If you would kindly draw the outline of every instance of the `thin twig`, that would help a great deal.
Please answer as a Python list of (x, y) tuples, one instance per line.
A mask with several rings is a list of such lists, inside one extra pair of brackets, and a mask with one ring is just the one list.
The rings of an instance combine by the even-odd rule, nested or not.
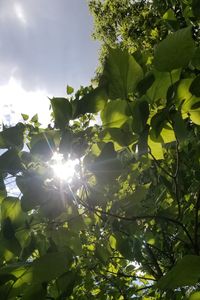
[(90, 210), (93, 212), (95, 212), (95, 211), (101, 214), (126, 221), (132, 221), (149, 219), (162, 220), (173, 223), (181, 227), (190, 241), (194, 249), (195, 249), (195, 246), (193, 241), (187, 229), (184, 224), (183, 224), (179, 221), (177, 219), (173, 219), (165, 216), (151, 215), (145, 215), (129, 217), (126, 217), (118, 215), (108, 212), (103, 211), (95, 208), (96, 209), (92, 208), (91, 207), (84, 203), (81, 204), (84, 205)]
[(200, 202), (200, 189), (197, 196), (197, 199), (195, 207), (195, 218), (194, 237), (196, 252), (197, 255), (199, 255), (199, 251), (198, 238), (199, 220), (199, 216)]
[(162, 271), (154, 254), (152, 250), (146, 242), (145, 244), (145, 248), (149, 257), (151, 260), (155, 268), (157, 275), (156, 279), (157, 278), (158, 279), (162, 277), (163, 275)]
[(175, 171), (173, 176), (175, 191), (175, 195), (177, 203), (178, 209), (178, 219), (182, 218), (181, 217), (181, 211), (180, 194), (178, 180), (178, 175), (180, 162), (179, 155), (179, 143), (177, 139), (176, 140), (176, 166)]
[(160, 165), (155, 157), (152, 153), (150, 147), (149, 148), (149, 153), (157, 167), (161, 169), (165, 174), (172, 178), (174, 178), (173, 174), (170, 173), (164, 168)]
[(146, 286), (138, 289), (134, 292), (136, 293), (140, 291), (148, 289), (154, 286), (155, 285), (148, 285), (150, 286)]
[(106, 271), (106, 272), (120, 277), (131, 278), (145, 280), (157, 281), (155, 280), (157, 279), (144, 277), (140, 276), (132, 275), (125, 274), (121, 272), (114, 273), (114, 272), (107, 270)]

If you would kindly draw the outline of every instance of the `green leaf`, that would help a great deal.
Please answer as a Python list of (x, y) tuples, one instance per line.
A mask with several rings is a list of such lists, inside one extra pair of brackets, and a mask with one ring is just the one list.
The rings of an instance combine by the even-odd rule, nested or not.
[(58, 299), (60, 300), (64, 298), (68, 297), (71, 295), (76, 284), (77, 283), (79, 282), (79, 274), (75, 271), (72, 270), (67, 272), (62, 275), (57, 279), (56, 284), (57, 287), (61, 293), (60, 297)]
[(116, 238), (112, 235), (110, 235), (109, 240), (109, 244), (111, 248), (112, 249), (116, 250)]
[(40, 205), (41, 211), (43, 214), (45, 216), (50, 219), (53, 219), (59, 216), (64, 210), (64, 205), (65, 197), (60, 195), (60, 192), (56, 190), (46, 189), (47, 190), (43, 190), (41, 195), (39, 196), (42, 197), (44, 199)]
[(8, 173), (12, 175), (16, 175), (18, 172), (22, 170), (22, 167), (20, 159), (18, 153), (15, 149), (11, 149), (7, 151), (0, 156), (0, 170), (3, 172)]
[(12, 223), (9, 217), (5, 217), (7, 218), (3, 219), (2, 224), (2, 231), (3, 237), (7, 240), (11, 240), (15, 238), (15, 231), (13, 227)]
[(200, 258), (199, 256), (191, 255), (186, 255), (180, 260), (178, 262), (167, 274), (158, 281), (158, 287), (163, 290), (174, 289), (185, 286), (193, 286), (197, 283), (199, 282), (200, 276)]
[(170, 71), (171, 71), (175, 69), (186, 67), (192, 58), (195, 51), (195, 43), (192, 37), (192, 28), (190, 25), (189, 27), (182, 29), (179, 30), (172, 34), (168, 35), (166, 39), (159, 43), (155, 51), (154, 62), (156, 69), (163, 72)]
[(172, 124), (166, 123), (162, 129), (160, 135), (164, 143), (170, 143), (176, 140), (176, 137), (173, 129), (171, 125)]
[(46, 288), (44, 287), (44, 283), (43, 285), (41, 284), (34, 284), (25, 289), (25, 292), (21, 299), (24, 300), (42, 300), (46, 299)]
[(144, 200), (148, 192), (147, 187), (148, 186), (142, 185), (138, 186), (137, 186), (134, 191), (130, 196), (124, 198), (123, 201), (120, 202), (120, 204), (125, 212), (126, 214), (126, 216), (132, 216), (133, 213), (133, 211), (135, 215), (139, 215), (137, 214), (140, 213), (140, 209), (142, 206), (141, 202)]
[(21, 199), (21, 206), (24, 211), (28, 211), (35, 208), (39, 206), (41, 211), (45, 217), (52, 219), (60, 215), (64, 210), (64, 203), (65, 197), (61, 196), (60, 192), (52, 188), (45, 187), (42, 177), (35, 175), (30, 176), (19, 176), (16, 178), (16, 182), (23, 195)]
[(45, 201), (44, 194), (43, 181), (41, 177), (36, 175), (29, 176), (31, 175), (21, 176), (17, 176), (16, 181), (17, 185), (19, 188), (23, 195), (21, 199), (21, 206), (24, 212), (32, 209), (39, 205)]
[(190, 100), (192, 99), (192, 95), (189, 89), (192, 82), (192, 78), (188, 78), (186, 79), (181, 79), (179, 83), (176, 92), (175, 100), (177, 100), (176, 103), (179, 109), (180, 105), (182, 105), (181, 109), (185, 111), (187, 111), (190, 107)]
[(50, 99), (53, 111), (53, 113), (55, 121), (55, 126), (60, 129), (64, 129), (65, 127), (69, 122), (69, 121), (72, 117), (72, 106), (68, 99), (64, 98), (52, 98), (54, 99)]
[(137, 88), (138, 92), (140, 96), (144, 95), (150, 87), (151, 87), (155, 80), (155, 77), (153, 73), (150, 73), (148, 74), (138, 83)]
[(16, 126), (8, 128), (6, 128), (1, 132), (0, 133), (0, 148), (19, 147), (23, 147), (24, 132), (25, 128), (23, 124), (22, 123), (18, 123)]
[(16, 279), (16, 277), (14, 275), (7, 273), (3, 274), (0, 274), (0, 285), (2, 285), (9, 281), (15, 281)]
[(21, 201), (17, 198), (11, 197), (7, 197), (2, 201), (1, 210), (1, 216), (2, 220), (6, 219), (7, 217), (11, 221), (13, 226), (17, 228), (23, 224), (24, 224), (26, 217), (26, 215), (22, 212), (21, 207)]
[(138, 141), (138, 152), (139, 156), (144, 154), (148, 153), (148, 139), (149, 129), (149, 125), (145, 125), (147, 126), (145, 127), (143, 132), (140, 135)]
[(103, 126), (111, 128), (113, 127), (116, 128), (120, 128), (128, 119), (127, 112), (128, 106), (126, 101), (118, 99), (118, 100), (108, 102), (107, 104), (101, 113), (101, 117), (103, 125)]
[(198, 75), (192, 82), (190, 86), (189, 90), (191, 94), (197, 97), (200, 97), (200, 75)]
[(200, 125), (200, 107), (199, 109), (191, 110), (193, 109), (189, 110), (190, 119), (192, 120), (192, 122), (198, 125)]
[[(1, 300), (8, 300), (8, 296), (10, 291), (12, 287), (12, 281), (8, 281), (10, 282), (6, 282), (3, 286), (0, 286), (0, 290)], [(13, 300), (13, 298), (11, 299)]]
[(120, 162), (117, 157), (117, 153), (115, 152), (113, 144), (110, 142), (106, 144), (105, 144), (100, 155), (96, 158), (94, 163), (90, 167), (92, 172), (97, 176), (100, 181), (105, 182), (109, 182), (110, 180), (114, 180), (117, 176), (118, 177), (122, 169), (121, 163)]
[(200, 17), (200, 9), (199, 0), (192, 0), (192, 10), (194, 15), (198, 20)]
[(76, 112), (75, 110), (74, 118), (76, 118), (81, 115), (83, 115), (87, 113), (96, 113), (102, 110), (104, 107), (106, 103), (108, 98), (105, 88), (101, 87), (97, 87), (97, 88), (93, 90), (87, 94), (82, 97), (78, 102), (77, 100)]
[(29, 118), (30, 117), (26, 114), (24, 114), (22, 113), (21, 115), (24, 121), (27, 121)]
[[(155, 142), (150, 135), (148, 138), (148, 145), (151, 150), (152, 155), (158, 160), (163, 159), (164, 159), (162, 144), (159, 142)], [(151, 159), (151, 156), (150, 157)]]
[[(102, 141), (106, 142), (114, 142), (118, 144), (118, 145), (122, 147), (130, 145), (135, 140), (135, 136), (133, 135), (131, 131), (125, 129), (127, 128), (109, 128), (102, 131), (100, 136), (101, 136)], [(125, 122), (124, 126), (126, 124)]]
[(68, 156), (71, 152), (72, 150), (72, 146), (74, 138), (73, 132), (70, 130), (66, 129), (62, 134), (60, 143), (59, 148), (59, 152), (63, 154), (64, 156), (64, 157), (68, 158)]
[(155, 79), (152, 85), (147, 91), (146, 95), (150, 98), (151, 102), (153, 102), (160, 99), (166, 99), (168, 90), (171, 85), (179, 80), (181, 71), (180, 69), (178, 70), (173, 70), (171, 73), (171, 74), (168, 72), (160, 72), (156, 70), (153, 71), (153, 72)]
[(105, 246), (98, 244), (96, 244), (95, 251), (95, 256), (105, 265), (106, 265), (110, 256), (110, 254), (108, 250)]
[(0, 235), (0, 241), (1, 239), (0, 248), (0, 257), (7, 262), (8, 262), (14, 259), (20, 255), (21, 251), (22, 250), (18, 241), (15, 236), (15, 232), (10, 220), (7, 218), (2, 224), (2, 231)]
[(132, 239), (128, 237), (125, 237), (120, 234), (117, 232), (115, 233), (116, 241), (116, 247), (117, 249), (124, 257), (125, 258), (130, 261), (134, 261), (135, 259), (134, 243)]
[(155, 135), (155, 138), (158, 138), (163, 128), (166, 125), (168, 114), (167, 108), (166, 110), (165, 108), (153, 116), (151, 120), (152, 134)]
[(200, 47), (197, 47), (194, 54), (192, 59), (191, 62), (194, 67), (199, 70), (200, 68)]
[(7, 266), (2, 268), (0, 274), (8, 273), (14, 275), (17, 279), (14, 284), (11, 293), (11, 295), (17, 291), (19, 291), (24, 288), (25, 284), (36, 284), (34, 285), (40, 284), (44, 282), (48, 282), (53, 279), (55, 279), (66, 271), (71, 263), (72, 259), (71, 253), (68, 251), (64, 251), (66, 252), (61, 252), (49, 253), (41, 257), (36, 259), (31, 263), (25, 263), (27, 264), (20, 263)]
[(105, 79), (108, 84), (108, 94), (110, 99), (128, 99), (129, 95), (134, 92), (138, 83), (142, 80), (143, 76), (143, 71), (139, 64), (136, 61), (133, 56), (128, 53), (128, 51), (123, 51), (119, 49), (111, 49), (110, 47), (108, 56), (105, 65), (103, 73)]
[(36, 114), (31, 118), (30, 122), (37, 123), (38, 123), (38, 114)]
[(59, 251), (61, 251), (61, 252), (66, 250), (69, 249), (75, 253), (78, 256), (82, 254), (82, 247), (79, 235), (75, 232), (73, 232), (65, 228), (60, 228), (59, 230), (55, 230), (50, 233), (50, 236), (57, 246)]
[(188, 137), (188, 133), (186, 125), (183, 119), (180, 111), (176, 111), (176, 112), (171, 113), (171, 118), (173, 122), (173, 126), (177, 140), (180, 142), (181, 142), (185, 141)]
[(36, 155), (42, 158), (42, 160), (46, 161), (50, 159), (54, 152), (56, 148), (55, 145), (54, 136), (54, 132), (50, 131), (46, 131), (32, 136), (32, 138), (30, 144), (30, 150), (31, 154)]
[(149, 116), (149, 106), (148, 102), (144, 99), (139, 99), (141, 100), (134, 101), (132, 106), (131, 107), (133, 121), (132, 122), (132, 128), (134, 133), (140, 134), (144, 129)]
[(66, 91), (68, 95), (70, 95), (74, 92), (74, 88), (68, 85), (67, 86)]
[(197, 292), (193, 293), (191, 296), (190, 294), (189, 300), (199, 300), (200, 298), (200, 292)]
[(195, 124), (199, 125), (200, 123), (200, 107), (199, 109), (200, 103), (200, 97), (193, 96), (190, 91), (190, 88), (193, 81), (192, 82), (192, 78), (188, 78), (186, 79), (182, 79), (179, 84), (177, 90), (176, 97), (177, 101), (177, 105), (179, 108), (180, 109), (181, 107), (182, 118), (184, 119), (190, 117), (190, 118)]

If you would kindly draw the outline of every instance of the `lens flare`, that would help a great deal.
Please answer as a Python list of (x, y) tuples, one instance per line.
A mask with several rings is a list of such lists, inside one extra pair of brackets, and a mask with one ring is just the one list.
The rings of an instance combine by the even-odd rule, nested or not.
[(76, 171), (76, 166), (78, 165), (79, 161), (78, 159), (73, 160), (69, 159), (70, 160), (65, 161), (62, 154), (55, 152), (52, 157), (52, 159), (51, 168), (53, 169), (55, 176), (66, 182), (71, 182), (75, 175)]

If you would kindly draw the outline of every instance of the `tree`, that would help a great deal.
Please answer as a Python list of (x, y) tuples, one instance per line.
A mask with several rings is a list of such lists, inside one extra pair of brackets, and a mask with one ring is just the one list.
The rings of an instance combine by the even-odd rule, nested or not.
[(105, 58), (108, 52), (108, 46), (113, 48), (117, 47), (123, 50), (125, 49), (130, 53), (139, 53), (142, 49), (143, 55), (145, 62), (148, 58), (148, 66), (150, 68), (153, 51), (153, 49), (159, 41), (163, 40), (167, 35), (190, 25), (198, 25), (199, 11), (198, 1), (176, 0), (162, 0), (164, 1), (155, 0), (151, 1), (147, 0), (132, 1), (128, 0), (118, 0), (114, 1), (110, 0), (89, 0), (89, 7), (94, 20), (94, 28), (93, 37), (101, 42), (100, 59), (100, 65), (97, 70), (97, 79), (99, 74), (101, 74)]
[[(200, 55), (196, 27), (189, 24), (172, 32), (156, 46), (155, 51), (150, 54), (153, 59), (149, 67), (144, 62), (145, 51), (139, 56), (124, 49), (109, 47), (99, 84), (96, 88), (89, 86), (74, 93), (72, 88), (68, 86), (66, 98), (51, 98), (53, 124), (45, 129), (40, 127), (36, 116), (31, 119), (23, 114), (24, 122), (3, 130), (0, 134), (0, 147), (6, 151), (0, 156), (1, 184), (0, 281), (0, 291), (1, 299), (106, 299), (191, 299), (199, 299), (200, 255), (199, 211), (200, 205), (200, 161), (199, 157), (200, 141), (200, 86), (199, 81)], [(78, 160), (74, 176), (69, 180), (61, 179), (54, 174), (54, 166), (58, 161), (59, 157), (59, 166), (70, 160)], [(14, 177), (21, 193), (18, 198), (8, 196), (9, 189), (5, 183), (9, 177)], [(92, 120), (99, 111), (101, 124), (90, 125)], [(199, 16), (195, 10), (190, 18), (198, 24)], [(192, 1), (192, 7), (196, 6), (196, 1)]]

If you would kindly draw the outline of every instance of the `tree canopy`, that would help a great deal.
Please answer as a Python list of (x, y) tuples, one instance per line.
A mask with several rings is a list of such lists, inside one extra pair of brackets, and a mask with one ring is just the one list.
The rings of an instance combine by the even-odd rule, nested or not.
[[(125, 300), (129, 299), (146, 300), (160, 299), (185, 300), (200, 300), (200, 236), (199, 227), (200, 193), (200, 63), (199, 29), (200, 9), (197, 0), (165, 1), (160, 5), (159, 1), (90, 1), (90, 7), (99, 19), (95, 22), (98, 35), (105, 38), (106, 55), (97, 86), (82, 87), (76, 92), (68, 85), (65, 98), (50, 98), (52, 121), (47, 128), (41, 128), (36, 114), (33, 118), (22, 114), (23, 121), (10, 128), (5, 126), (0, 134), (0, 205), (1, 209), (0, 246), (0, 300), (20, 299), (24, 300), (45, 299), (59, 300), (74, 299)], [(20, 192), (16, 197), (10, 196), (8, 183), (10, 178), (15, 180)], [(64, 170), (69, 171), (74, 161), (76, 164), (70, 177), (58, 176)], [(135, 23), (130, 45), (126, 35), (130, 25)], [(136, 28), (142, 31), (135, 37)], [(56, 176), (55, 165), (59, 168)], [(155, 30), (156, 38), (151, 37)], [(161, 30), (164, 25), (165, 33)]]

